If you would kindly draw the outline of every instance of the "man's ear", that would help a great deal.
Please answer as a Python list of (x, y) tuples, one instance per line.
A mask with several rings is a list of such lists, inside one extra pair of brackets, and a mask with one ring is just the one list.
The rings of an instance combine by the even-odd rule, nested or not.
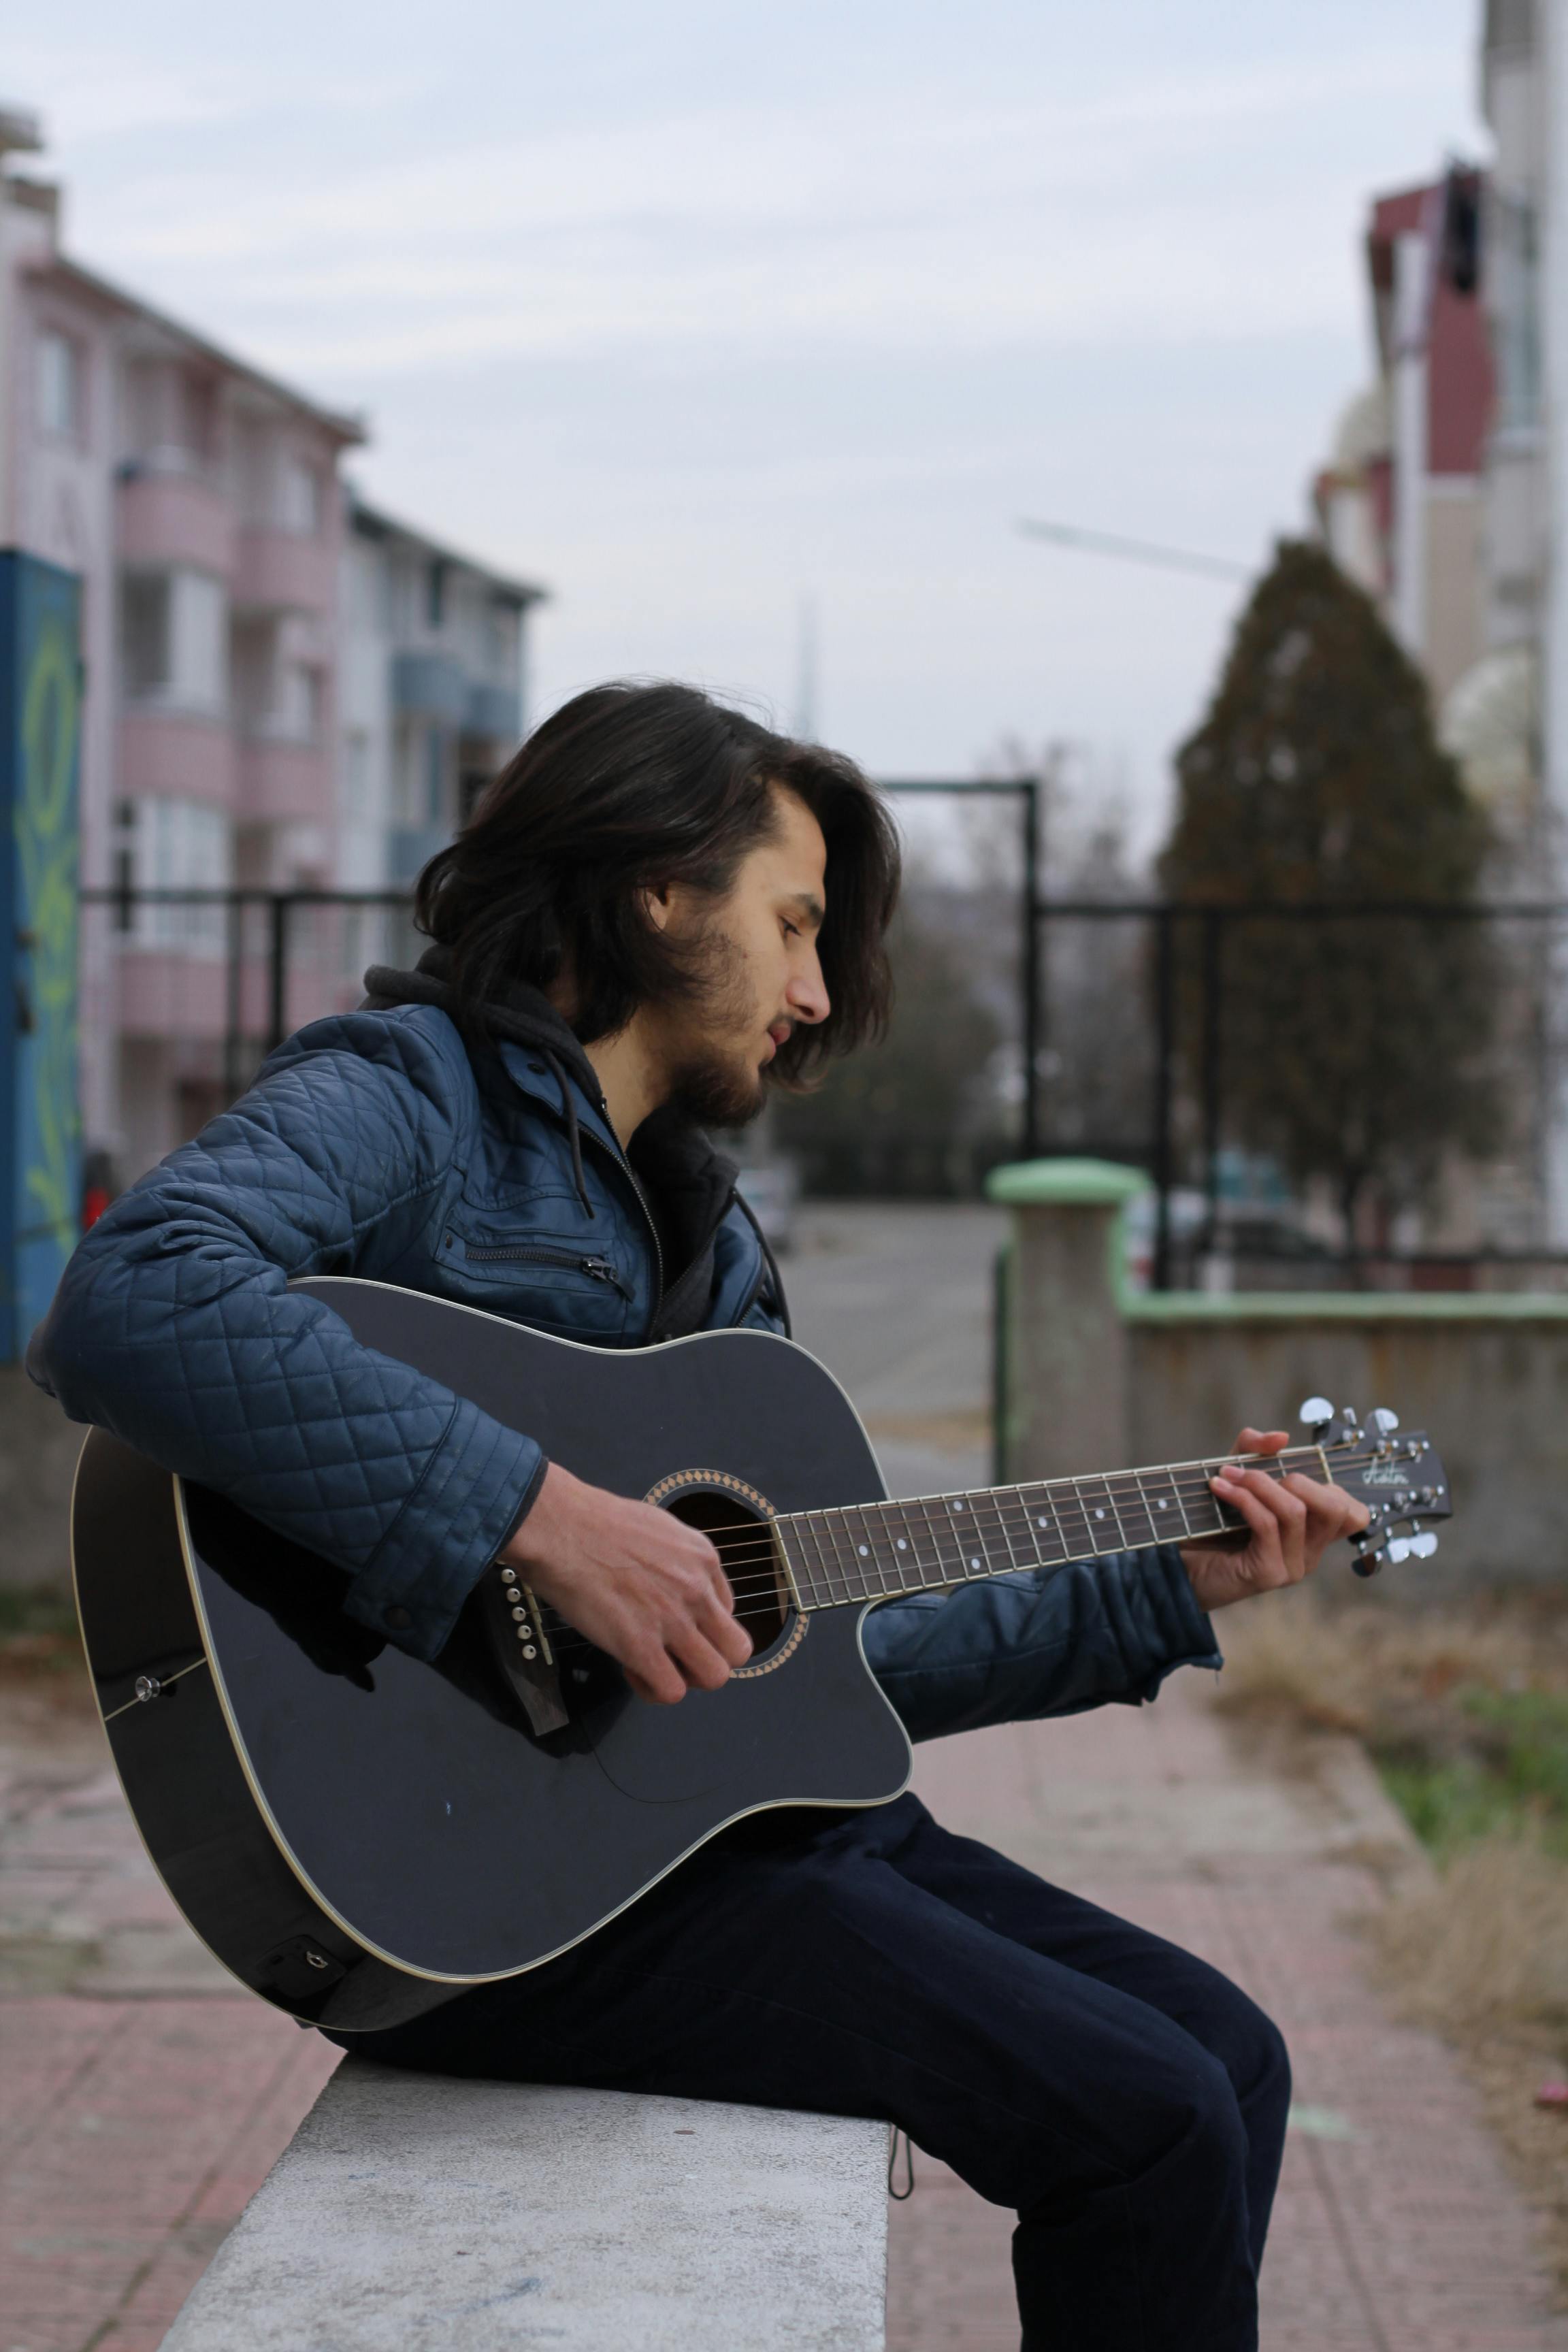
[(671, 888), (668, 886), (660, 889), (644, 888), (640, 894), (644, 912), (652, 927), (661, 931), (668, 928), (673, 910)]

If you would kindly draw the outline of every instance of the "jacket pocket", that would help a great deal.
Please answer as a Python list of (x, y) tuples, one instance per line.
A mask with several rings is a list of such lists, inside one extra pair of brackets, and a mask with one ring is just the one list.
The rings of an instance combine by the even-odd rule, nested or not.
[(632, 1288), (608, 1260), (601, 1256), (532, 1244), (509, 1244), (491, 1247), (469, 1247), (465, 1254), (465, 1262), (471, 1265), (512, 1263), (578, 1271), (591, 1279), (609, 1284), (629, 1301), (633, 1296)]
[(437, 1252), (443, 1290), (448, 1295), (557, 1335), (604, 1345), (625, 1342), (628, 1314), (636, 1308), (635, 1285), (609, 1255), (570, 1235), (510, 1240), (495, 1234), (494, 1225), (468, 1238), (457, 1225), (447, 1228)]

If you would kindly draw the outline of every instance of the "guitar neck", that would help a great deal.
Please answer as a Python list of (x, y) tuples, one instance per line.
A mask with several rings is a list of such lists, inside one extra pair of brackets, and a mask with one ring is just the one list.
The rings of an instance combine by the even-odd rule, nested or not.
[(1299, 1470), (1321, 1479), (1330, 1475), (1321, 1449), (1305, 1445), (1271, 1456), (1235, 1456), (788, 1515), (773, 1523), (799, 1603), (807, 1611), (950, 1586), (1014, 1570), (1055, 1566), (1090, 1557), (1207, 1538), (1246, 1527), (1244, 1517), (1213, 1494), (1208, 1481), (1222, 1470), (1246, 1465), (1279, 1478)]

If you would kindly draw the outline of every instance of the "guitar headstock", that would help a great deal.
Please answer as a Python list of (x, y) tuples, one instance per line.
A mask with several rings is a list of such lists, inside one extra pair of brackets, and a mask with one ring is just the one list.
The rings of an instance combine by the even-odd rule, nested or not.
[(1431, 1557), (1438, 1547), (1429, 1523), (1452, 1517), (1453, 1506), (1446, 1472), (1425, 1432), (1402, 1433), (1396, 1414), (1381, 1407), (1361, 1418), (1352, 1407), (1336, 1411), (1322, 1398), (1312, 1398), (1301, 1407), (1301, 1418), (1310, 1428), (1312, 1442), (1321, 1449), (1333, 1482), (1365, 1505), (1372, 1515), (1367, 1529), (1352, 1540), (1355, 1573), (1370, 1578), (1383, 1564)]

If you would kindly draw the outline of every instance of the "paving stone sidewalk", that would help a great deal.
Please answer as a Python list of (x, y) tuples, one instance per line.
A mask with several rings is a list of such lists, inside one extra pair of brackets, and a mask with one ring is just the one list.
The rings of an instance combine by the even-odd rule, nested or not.
[[(1352, 1743), (1324, 1742), (1314, 1777), (1293, 1784), (1236, 1744), (1211, 1706), (1207, 1677), (1177, 1675), (1154, 1706), (970, 1736), (920, 1750), (915, 1786), (948, 1826), (999, 1845), (1025, 1864), (1201, 1954), (1243, 1985), (1281, 2024), (1293, 2055), (1296, 2105), (1265, 2273), (1263, 2352), (1568, 2352), (1568, 2317), (1553, 2314), (1529, 2212), (1510, 2183), (1451, 2054), (1435, 2038), (1394, 2022), (1367, 1981), (1350, 1919), (1380, 1901), (1377, 1865), (1412, 1852), (1406, 1830)], [(1008, 2259), (1011, 2217), (978, 2200), (942, 2168), (917, 2155), (915, 2196), (891, 2210), (889, 2352), (1017, 2352)]]
[[(1321, 1772), (1294, 1786), (1232, 1744), (1197, 1675), (1182, 1676), (1152, 1710), (1109, 1709), (1063, 1724), (976, 1735), (921, 1750), (917, 1786), (945, 1821), (1199, 1951), (1242, 1982), (1281, 2021), (1296, 2061), (1298, 2105), (1267, 2271), (1264, 2352), (1568, 2352), (1568, 2319), (1552, 2315), (1526, 2210), (1510, 2184), (1450, 2055), (1436, 2040), (1393, 2022), (1366, 1982), (1347, 1916), (1378, 1901), (1377, 1863), (1408, 1848), (1401, 1824), (1353, 1747), (1326, 1744)], [(135, 1838), (92, 1728), (0, 1748), (0, 2352), (153, 2352), (186, 2294), (336, 2062), (326, 2044), (235, 1993), (170, 1910)], [(931, 2159), (918, 2157), (915, 2197), (891, 2210), (889, 2352), (1016, 2352), (1006, 2215), (985, 2205)]]
[(0, 1691), (0, 2352), (154, 2352), (186, 2295), (338, 2060), (335, 2050), (237, 1990), (185, 1929), (153, 1874), (121, 1801), (97, 1725), (35, 1707), (11, 1691)]

